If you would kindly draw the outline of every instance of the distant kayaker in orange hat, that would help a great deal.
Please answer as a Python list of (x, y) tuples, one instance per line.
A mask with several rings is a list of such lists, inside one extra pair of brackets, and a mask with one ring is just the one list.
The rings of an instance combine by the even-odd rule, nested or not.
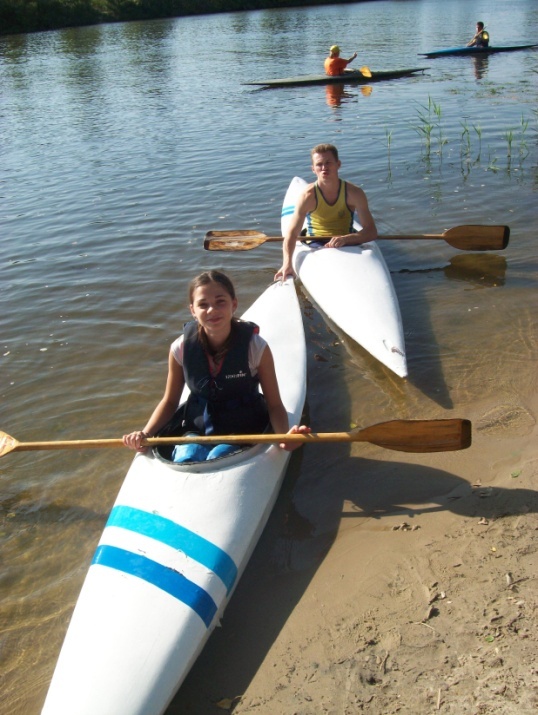
[(489, 34), (484, 28), (484, 23), (480, 21), (476, 23), (476, 32), (474, 36), (467, 45), (469, 47), (485, 48), (489, 46)]
[(349, 63), (353, 61), (357, 56), (356, 52), (348, 59), (340, 58), (340, 49), (338, 45), (334, 45), (330, 47), (329, 53), (330, 52), (329, 56), (325, 59), (324, 66), (326, 74), (330, 76), (337, 76), (343, 74), (345, 69)]

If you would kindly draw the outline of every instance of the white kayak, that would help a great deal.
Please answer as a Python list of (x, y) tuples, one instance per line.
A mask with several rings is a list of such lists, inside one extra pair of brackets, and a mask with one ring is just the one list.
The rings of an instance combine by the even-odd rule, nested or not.
[[(278, 494), (290, 453), (268, 444), (253, 446), (238, 454), (203, 463), (176, 465), (152, 454), (136, 456), (122, 486), (103, 533), (76, 604), (43, 709), (43, 715), (162, 715), (220, 619), (262, 531)], [(272, 284), (242, 317), (258, 324), (273, 353), (281, 394), (291, 425), (299, 423), (305, 399), (306, 381), (306, 351), (301, 312), (293, 281)]]
[[(307, 244), (298, 241), (293, 258), (294, 269), (313, 300), (334, 324), (377, 359), (402, 378), (408, 375), (403, 330), (399, 304), (389, 271), (377, 242), (373, 241), (361, 245), (338, 248), (311, 247)], [(284, 234), (294, 212), (295, 204), (308, 184), (301, 178), (293, 177), (285, 197), (282, 212), (281, 227)], [(355, 220), (354, 227), (359, 231), (361, 226)]]

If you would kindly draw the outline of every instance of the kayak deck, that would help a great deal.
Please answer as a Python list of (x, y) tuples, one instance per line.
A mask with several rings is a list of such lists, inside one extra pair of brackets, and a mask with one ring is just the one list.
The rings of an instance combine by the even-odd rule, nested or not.
[(462, 46), (464, 47), (456, 47), (433, 51), (426, 53), (419, 53), (420, 56), (431, 58), (444, 56), (463, 55), (485, 55), (502, 52), (507, 52), (534, 48), (538, 46), (537, 44), (526, 44), (522, 45), (496, 46), (490, 46), (483, 48)]
[(343, 75), (333, 76), (329, 76), (324, 74), (316, 75), (306, 75), (262, 81), (255, 81), (243, 83), (247, 85), (262, 86), (267, 88), (286, 87), (345, 83), (354, 84), (364, 84), (401, 78), (411, 76), (419, 72), (424, 72), (429, 67), (421, 67), (396, 70), (376, 71), (371, 71), (371, 77), (364, 75), (358, 70), (347, 70)]
[[(127, 474), (102, 535), (76, 605), (41, 715), (162, 715), (220, 618), (259, 538), (278, 495), (290, 454), (274, 445), (259, 444), (240, 453), (209, 462), (173, 464), (148, 453), (136, 455)], [(306, 394), (306, 351), (301, 309), (292, 279), (269, 287), (242, 317), (257, 323), (273, 354), (280, 391), (290, 424), (299, 424)]]

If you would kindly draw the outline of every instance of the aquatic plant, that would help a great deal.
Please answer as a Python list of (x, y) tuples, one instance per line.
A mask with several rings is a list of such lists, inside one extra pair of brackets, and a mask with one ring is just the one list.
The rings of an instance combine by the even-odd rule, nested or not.
[(387, 128), (385, 128), (386, 143), (387, 147), (388, 169), (388, 180), (390, 184), (392, 176), (391, 165), (391, 154), (392, 136), (393, 132)]
[(504, 137), (507, 143), (507, 155), (509, 159), (511, 157), (512, 149), (512, 144), (514, 136), (513, 132), (514, 131), (510, 129), (505, 132)]
[(441, 122), (442, 112), (441, 105), (435, 102), (430, 95), (428, 98), (428, 105), (419, 105), (420, 109), (417, 110), (420, 123), (414, 129), (424, 141), (426, 158), (430, 158), (432, 139), (435, 130), (437, 130), (438, 155), (442, 158), (443, 146), (449, 142), (444, 136)]
[(525, 138), (525, 135), (528, 128), (529, 123), (529, 119), (525, 119), (522, 114), (521, 121), (521, 136), (519, 146), (519, 152), (520, 160), (522, 160), (528, 156), (529, 152)]
[(387, 151), (389, 163), (390, 164), (391, 149), (392, 137), (393, 131), (386, 128), (385, 127), (385, 132), (387, 147)]
[(468, 126), (466, 121), (460, 123), (462, 127), (461, 140), (461, 148), (460, 152), (463, 157), (464, 154), (467, 158), (470, 156), (471, 146), (470, 134)]
[(477, 157), (476, 161), (478, 162), (480, 161), (482, 145), (482, 130), (480, 125), (474, 125), (473, 123), (473, 128), (477, 135), (479, 144), (479, 148)]

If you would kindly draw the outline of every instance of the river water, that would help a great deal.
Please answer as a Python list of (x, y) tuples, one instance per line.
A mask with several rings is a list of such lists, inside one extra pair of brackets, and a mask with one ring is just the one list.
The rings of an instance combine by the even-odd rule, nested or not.
[[(21, 441), (116, 437), (142, 425), (163, 391), (168, 347), (187, 317), (187, 282), (202, 269), (221, 267), (233, 277), (244, 310), (258, 296), (281, 263), (278, 243), (242, 253), (204, 253), (201, 239), (209, 229), (258, 229), (270, 235), (279, 234), (281, 202), (292, 175), (310, 178), (309, 149), (318, 142), (333, 142), (341, 149), (342, 176), (364, 187), (381, 233), (436, 233), (461, 224), (508, 224), (512, 238), (506, 252), (466, 255), (439, 241), (382, 244), (402, 308), (410, 379), (401, 381), (340, 335), (314, 309), (300, 288), (309, 353), (308, 419), (317, 431), (338, 431), (395, 418), (471, 417), (506, 407), (534, 417), (529, 404), (536, 393), (537, 326), (538, 52), (532, 50), (494, 55), (482, 60), (460, 57), (425, 60), (416, 53), (466, 43), (478, 18), (485, 21), (494, 45), (538, 41), (538, 4), (533, 0), (384, 0), (341, 6), (263, 11), (94, 27), (0, 38), (1, 214), (0, 268), (1, 428)], [(132, 456), (121, 450), (24, 452), (3, 457), (0, 466), (0, 537), (1, 715), (39, 714), (71, 613), (94, 549)], [(338, 95), (322, 86), (259, 91), (241, 82), (319, 72), (329, 45), (336, 43), (374, 70), (427, 66), (424, 75), (365, 87), (348, 86)], [(339, 452), (294, 457), (286, 498), (292, 506), (297, 490), (332, 477)], [(203, 693), (189, 695), (189, 713), (210, 713)], [(171, 715), (187, 708), (183, 688), (170, 708)], [(320, 533), (328, 527), (314, 518), (310, 531)], [(197, 683), (212, 679), (201, 667)]]

